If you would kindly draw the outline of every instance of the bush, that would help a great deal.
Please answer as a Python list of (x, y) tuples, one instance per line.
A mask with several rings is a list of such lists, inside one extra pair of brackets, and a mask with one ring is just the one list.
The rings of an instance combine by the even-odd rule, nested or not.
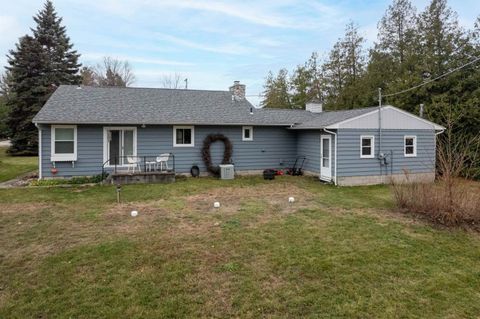
[(392, 187), (397, 207), (416, 213), (424, 214), (434, 221), (446, 225), (455, 225), (465, 223), (473, 224), (480, 222), (480, 184), (466, 179), (473, 178), (479, 173), (480, 159), (480, 134), (469, 136), (463, 133), (455, 132), (451, 116), (446, 122), (446, 131), (438, 138), (437, 157), (437, 183), (408, 183), (408, 173), (406, 173), (406, 183), (393, 182)]
[(438, 223), (449, 226), (463, 224), (476, 224), (480, 223), (480, 184), (466, 180), (458, 178), (452, 184), (442, 180), (436, 183), (392, 183), (392, 187), (395, 200), (398, 207), (408, 212), (421, 214)]
[(68, 179), (50, 179), (38, 180), (32, 181), (30, 185), (33, 186), (45, 186), (68, 185), (77, 185), (93, 183), (98, 183), (102, 181), (102, 175), (94, 175), (96, 176), (88, 177), (75, 177)]

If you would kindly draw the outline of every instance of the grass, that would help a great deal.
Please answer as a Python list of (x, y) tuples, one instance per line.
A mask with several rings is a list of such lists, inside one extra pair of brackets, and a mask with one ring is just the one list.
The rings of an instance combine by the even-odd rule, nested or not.
[[(131, 185), (122, 187), (122, 204), (116, 204), (115, 187), (106, 186), (59, 188), (0, 189), (0, 318), (105, 318), (276, 317), (439, 318), (476, 317), (480, 311), (480, 236), (476, 233), (438, 228), (393, 211), (393, 201), (389, 189), (383, 186), (340, 188), (322, 184), (313, 178), (285, 176), (270, 182), (254, 177), (225, 181), (207, 178), (182, 180), (169, 185)], [(135, 208), (140, 215), (133, 219), (128, 213)], [(213, 201), (220, 201), (221, 209), (213, 209)], [(289, 196), (295, 196), (295, 204), (286, 203)]]
[(20, 175), (30, 172), (35, 171), (38, 167), (38, 157), (26, 157), (21, 156), (15, 157), (9, 156), (6, 154), (7, 148), (3, 147), (0, 147), (0, 183), (14, 178)]

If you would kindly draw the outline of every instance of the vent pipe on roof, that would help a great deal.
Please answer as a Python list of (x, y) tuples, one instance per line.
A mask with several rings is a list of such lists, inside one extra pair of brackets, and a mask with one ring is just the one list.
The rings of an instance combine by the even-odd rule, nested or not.
[(424, 116), (424, 104), (422, 104), (424, 103), (420, 104), (419, 115), (422, 119)]

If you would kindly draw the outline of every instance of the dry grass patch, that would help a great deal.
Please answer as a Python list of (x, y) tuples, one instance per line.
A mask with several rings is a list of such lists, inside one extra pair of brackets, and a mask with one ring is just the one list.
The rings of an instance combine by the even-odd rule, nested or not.
[(466, 180), (460, 178), (455, 180), (443, 181), (435, 183), (393, 183), (392, 187), (397, 206), (405, 212), (419, 214), (427, 218), (436, 223), (449, 226), (467, 224), (476, 227), (480, 224), (480, 183)]

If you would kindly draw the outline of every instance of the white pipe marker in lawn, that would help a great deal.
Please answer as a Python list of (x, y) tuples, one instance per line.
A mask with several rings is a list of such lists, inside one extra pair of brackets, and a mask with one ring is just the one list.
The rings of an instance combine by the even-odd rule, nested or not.
[(288, 200), (289, 203), (294, 203), (295, 200), (294, 197), (289, 197)]
[(132, 217), (136, 217), (138, 215), (138, 211), (134, 211), (136, 210), (132, 211), (131, 210), (131, 215)]
[(220, 207), (220, 203), (218, 202), (214, 202), (214, 208), (219, 208)]

